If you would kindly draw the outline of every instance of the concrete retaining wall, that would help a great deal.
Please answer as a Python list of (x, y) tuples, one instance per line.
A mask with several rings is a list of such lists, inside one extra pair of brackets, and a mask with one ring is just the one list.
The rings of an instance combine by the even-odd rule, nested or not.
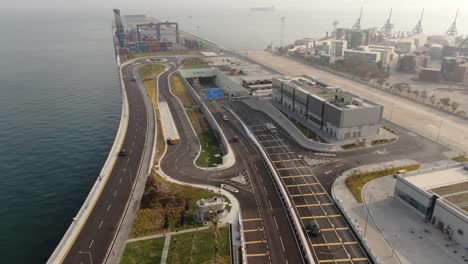
[(341, 150), (339, 147), (332, 144), (328, 144), (319, 142), (309, 139), (286, 117), (277, 109), (270, 103), (266, 101), (256, 99), (244, 100), (247, 105), (256, 110), (264, 112), (284, 129), (288, 132), (295, 141), (304, 148), (316, 151), (329, 152), (335, 152)]
[(203, 168), (201, 169), (218, 170), (223, 170), (231, 167), (235, 164), (236, 160), (234, 153), (228, 141), (221, 128), (214, 117), (200, 97), (193, 88), (186, 80), (178, 70), (178, 75), (183, 83), (187, 88), (192, 97), (199, 106), (218, 139), (221, 145), (221, 148), (223, 152), (223, 163), (217, 167), (213, 168)]
[(122, 100), (122, 110), (120, 124), (112, 147), (109, 153), (109, 155), (102, 169), (86, 199), (58, 245), (46, 263), (61, 263), (87, 220), (99, 196), (104, 188), (113, 168), (122, 145), (126, 134), (128, 125), (129, 109), (128, 101), (122, 71), (123, 67), (134, 62), (130, 61), (122, 64), (120, 62), (120, 58), (116, 55), (119, 72)]
[(238, 121), (242, 126), (246, 134), (254, 144), (261, 154), (263, 159), (268, 167), (276, 183), (276, 188), (280, 190), (279, 194), (283, 204), (286, 208), (289, 219), (292, 219), (292, 226), (295, 232), (296, 237), (299, 236), (300, 240), (299, 242), (301, 249), (305, 254), (306, 261), (309, 263), (315, 264), (312, 254), (308, 245), (308, 241), (304, 234), (303, 229), (298, 216), (294, 210), (294, 206), (289, 198), (288, 193), (284, 187), (279, 176), (276, 171), (271, 161), (268, 156), (263, 149), (261, 145), (249, 129), (243, 122), (239, 116), (235, 112), (228, 108), (226, 108)]

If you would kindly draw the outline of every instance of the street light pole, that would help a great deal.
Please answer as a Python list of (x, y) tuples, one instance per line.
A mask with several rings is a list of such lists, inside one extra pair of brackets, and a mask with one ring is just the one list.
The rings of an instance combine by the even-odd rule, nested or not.
[(85, 254), (89, 255), (90, 261), (91, 264), (93, 264), (93, 262), (92, 255), (90, 251), (82, 252), (84, 251), (78, 251), (79, 254)]

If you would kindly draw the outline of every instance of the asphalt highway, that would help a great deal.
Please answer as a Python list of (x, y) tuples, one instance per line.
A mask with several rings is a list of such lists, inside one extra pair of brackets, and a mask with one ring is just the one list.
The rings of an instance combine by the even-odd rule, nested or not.
[[(346, 221), (309, 166), (305, 165), (297, 153), (290, 146), (283, 136), (276, 133), (271, 133), (265, 126), (266, 121), (253, 110), (242, 103), (237, 102), (230, 105), (243, 120), (247, 124), (271, 159), (281, 179), (283, 186), (287, 189), (289, 197), (293, 203), (296, 211), (301, 221), (303, 230), (305, 231), (308, 242), (315, 261), (318, 263), (369, 263), (371, 262), (363, 248)], [(318, 235), (314, 235), (307, 231), (314, 222), (321, 227), (321, 233)]]
[[(233, 118), (226, 122), (222, 120), (222, 109), (218, 106), (209, 104), (210, 111), (213, 112), (218, 122), (229, 139), (235, 136), (239, 137), (239, 143), (233, 143), (233, 148), (236, 158), (236, 165), (229, 169), (222, 171), (208, 171), (200, 169), (194, 166), (193, 162), (199, 150), (198, 142), (182, 107), (179, 102), (169, 91), (169, 76), (173, 69), (172, 69), (160, 77), (158, 84), (159, 90), (159, 101), (166, 101), (170, 108), (180, 136), (180, 141), (175, 145), (170, 145), (160, 165), (164, 172), (174, 178), (183, 182), (212, 185), (219, 187), (221, 183), (231, 185), (238, 189), (240, 193), (234, 193), (240, 204), (246, 242), (247, 259), (249, 263), (303, 263), (300, 251), (285, 212), (268, 171), (260, 155), (253, 145), (238, 129), (238, 124), (231, 123)], [(240, 175), (244, 176), (247, 184), (238, 184), (231, 179)]]
[(129, 122), (123, 145), (127, 150), (127, 155), (122, 157), (118, 157), (110, 176), (105, 184), (105, 186), (87, 220), (71, 247), (63, 262), (72, 264), (81, 263), (102, 263), (111, 244), (118, 228), (119, 222), (125, 210), (127, 202), (130, 196), (137, 173), (139, 169), (145, 145), (147, 130), (147, 114), (144, 102), (140, 90), (135, 82), (130, 81), (132, 75), (132, 66), (128, 66), (124, 68), (125, 82), (129, 104)]

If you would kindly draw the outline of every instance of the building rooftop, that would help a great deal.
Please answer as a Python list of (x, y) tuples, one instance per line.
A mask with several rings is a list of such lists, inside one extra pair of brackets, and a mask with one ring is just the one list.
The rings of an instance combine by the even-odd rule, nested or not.
[(456, 163), (450, 165), (426, 169), (400, 175), (403, 179), (430, 194), (434, 194), (457, 207), (465, 211), (468, 209), (468, 163)]
[(328, 86), (327, 84), (320, 81), (314, 77), (303, 75), (304, 76), (287, 77), (283, 77), (275, 78), (301, 91), (312, 95), (330, 103), (339, 108), (344, 109), (351, 109), (364, 108), (378, 106), (377, 104), (353, 94), (348, 92), (343, 89), (339, 87)]

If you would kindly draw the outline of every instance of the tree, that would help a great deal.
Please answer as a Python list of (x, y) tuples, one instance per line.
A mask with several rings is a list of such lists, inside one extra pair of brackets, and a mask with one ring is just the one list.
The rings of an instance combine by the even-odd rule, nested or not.
[(436, 101), (436, 96), (435, 95), (431, 95), (429, 98), (430, 101), (432, 105), (434, 105)]
[(459, 105), (459, 103), (457, 102), (452, 102), (451, 107), (452, 111), (454, 112), (458, 109)]
[(449, 107), (450, 105), (450, 98), (446, 97), (439, 99), (439, 102), (445, 107)]
[(421, 100), (422, 98), (422, 100), (424, 104), (425, 100), (427, 100), (428, 96), (426, 91), (422, 91), (420, 95)]
[(416, 100), (419, 96), (420, 92), (418, 90), (414, 90), (413, 93), (415, 97)]

